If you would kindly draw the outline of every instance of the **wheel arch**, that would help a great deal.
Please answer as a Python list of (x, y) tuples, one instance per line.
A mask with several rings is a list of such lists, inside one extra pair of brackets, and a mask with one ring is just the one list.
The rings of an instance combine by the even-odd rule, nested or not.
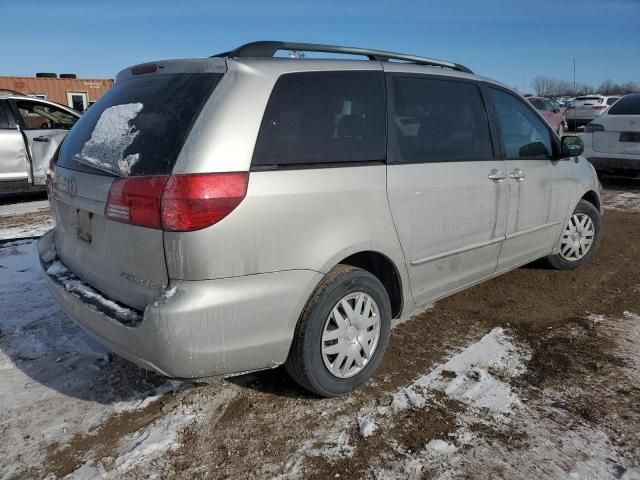
[(404, 297), (403, 292), (403, 281), (399, 270), (394, 262), (387, 256), (377, 251), (369, 250), (365, 250), (348, 255), (335, 264), (345, 264), (365, 270), (377, 277), (385, 288), (390, 299), (392, 314), (392, 318), (398, 318), (402, 315)]
[(601, 205), (601, 201), (599, 195), (593, 190), (589, 190), (584, 193), (580, 199), (588, 202), (595, 206), (598, 211), (602, 213)]

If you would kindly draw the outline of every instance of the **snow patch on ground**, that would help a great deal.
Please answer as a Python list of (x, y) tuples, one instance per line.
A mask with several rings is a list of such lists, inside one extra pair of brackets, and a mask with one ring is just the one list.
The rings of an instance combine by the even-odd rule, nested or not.
[(87, 480), (96, 478), (109, 479), (125, 478), (130, 476), (138, 478), (138, 474), (142, 474), (146, 479), (148, 474), (148, 466), (153, 463), (156, 468), (166, 454), (180, 447), (178, 432), (194, 421), (197, 415), (197, 407), (180, 405), (172, 412), (162, 417), (143, 429), (123, 439), (119, 448), (120, 454), (105, 465), (103, 459), (89, 461), (66, 477), (71, 480)]
[(41, 201), (33, 201), (10, 204), (4, 205), (0, 205), (0, 217), (19, 215), (36, 212), (49, 209), (49, 204), (48, 200), (43, 200)]
[(131, 123), (143, 109), (143, 103), (133, 103), (111, 106), (103, 111), (89, 139), (84, 145), (80, 153), (75, 157), (80, 161), (118, 174), (129, 175), (132, 168), (140, 158), (139, 153), (124, 155), (128, 147), (133, 143), (139, 132)]
[(640, 192), (612, 190), (605, 190), (604, 195), (604, 203), (605, 209), (632, 212), (640, 212)]
[[(514, 405), (520, 405), (518, 397), (512, 391), (511, 386), (495, 376), (498, 372), (501, 376), (516, 377), (526, 371), (525, 363), (529, 355), (521, 348), (515, 346), (502, 328), (495, 328), (477, 342), (458, 353), (445, 363), (437, 367), (427, 374), (415, 380), (413, 384), (395, 394), (391, 408), (396, 412), (409, 408), (421, 408), (432, 401), (432, 391), (437, 390), (443, 392), (447, 397), (467, 404), (473, 407), (486, 409), (497, 416), (511, 413)], [(384, 413), (384, 409), (380, 409), (378, 414)]]
[[(430, 397), (421, 390), (416, 399), (407, 397), (405, 391), (428, 386), (439, 389), (449, 397), (467, 404), (469, 408), (458, 413), (455, 422), (457, 429), (450, 440), (433, 439), (419, 452), (407, 452), (401, 449), (395, 450), (402, 455), (394, 462), (386, 462), (383, 468), (373, 467), (371, 473), (374, 478), (384, 479), (433, 477), (438, 479), (489, 478), (500, 471), (500, 478), (522, 479), (539, 478), (564, 479), (615, 479), (623, 473), (631, 478), (638, 473), (637, 460), (629, 459), (616, 447), (606, 422), (601, 426), (582, 421), (563, 406), (569, 396), (580, 398), (584, 394), (577, 385), (564, 391), (545, 389), (541, 398), (535, 395), (529, 398), (528, 386), (522, 391), (514, 391), (507, 383), (524, 373), (528, 354), (514, 345), (500, 330), (494, 330), (490, 334), (453, 357), (449, 361), (418, 380), (410, 387), (397, 393), (395, 404), (409, 408), (429, 408)], [(629, 386), (640, 382), (640, 316), (631, 312), (624, 312), (623, 318), (614, 319), (592, 313), (587, 317), (605, 336), (610, 335), (622, 340), (621, 355), (625, 360)], [(470, 432), (469, 426), (481, 424), (504, 436), (515, 434), (525, 439), (523, 444), (518, 445)], [(444, 381), (437, 377), (436, 372), (456, 372), (456, 378)], [(499, 376), (483, 384), (483, 375), (495, 373)], [(487, 385), (491, 385), (495, 394), (485, 395)], [(477, 371), (478, 366), (481, 376), (469, 378), (469, 373)], [(467, 388), (469, 380), (477, 380), (478, 386)], [(520, 399), (519, 394), (527, 394), (527, 402)]]
[(6, 240), (26, 238), (39, 237), (44, 235), (48, 231), (52, 229), (54, 225), (52, 220), (48, 219), (47, 221), (34, 224), (27, 224), (17, 227), (6, 228), (0, 229), (0, 240)]
[(34, 241), (19, 241), (0, 245), (0, 443), (2, 447), (0, 470), (2, 477), (25, 476), (20, 473), (31, 467), (42, 468), (48, 446), (56, 443), (62, 445), (78, 433), (86, 432), (120, 410), (155, 400), (170, 388), (162, 386), (164, 380), (112, 355), (79, 329), (54, 301), (47, 290), (39, 263)]
[(355, 447), (350, 444), (350, 436), (349, 431), (352, 426), (352, 419), (343, 417), (331, 425), (330, 429), (315, 432), (308, 440), (304, 441), (294, 454), (289, 458), (285, 465), (283, 470), (286, 478), (298, 478), (302, 471), (303, 464), (306, 458), (311, 457), (322, 457), (331, 463), (341, 459), (351, 458), (355, 451)]

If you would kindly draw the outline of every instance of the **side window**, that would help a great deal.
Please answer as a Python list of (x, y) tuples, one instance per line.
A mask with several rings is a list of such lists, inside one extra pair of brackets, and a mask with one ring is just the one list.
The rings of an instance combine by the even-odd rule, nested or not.
[(5, 129), (9, 128), (9, 120), (6, 111), (6, 106), (2, 103), (4, 102), (0, 102), (0, 129)]
[(253, 156), (252, 166), (265, 166), (372, 161), (384, 161), (386, 157), (385, 140), (385, 100), (384, 77), (382, 72), (310, 72), (281, 75), (275, 86), (265, 111)]
[(390, 162), (399, 163), (437, 162), (491, 159), (493, 154), (488, 118), (478, 86), (472, 83), (426, 78), (394, 76), (392, 80), (393, 101), (389, 114)]
[(546, 100), (545, 102), (547, 111), (552, 112), (556, 112), (554, 111), (559, 110), (559, 105), (555, 102), (551, 100)]
[(529, 102), (538, 110), (546, 110), (545, 105), (545, 103), (540, 99), (529, 99)]
[(517, 98), (503, 91), (491, 88), (491, 97), (495, 107), (503, 143), (506, 150), (507, 159), (553, 159), (553, 151), (550, 131), (542, 120), (535, 115), (527, 105)]
[(47, 104), (30, 101), (16, 101), (16, 107), (19, 114), (22, 119), (25, 130), (42, 129), (60, 129), (69, 130), (75, 123), (78, 118), (62, 110)]

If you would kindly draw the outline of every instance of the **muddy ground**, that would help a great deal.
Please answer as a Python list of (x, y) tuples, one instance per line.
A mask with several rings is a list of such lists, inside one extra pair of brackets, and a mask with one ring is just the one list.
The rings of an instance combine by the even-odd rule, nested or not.
[[(141, 408), (113, 414), (63, 442), (52, 441), (44, 447), (42, 462), (11, 469), (14, 478), (107, 477), (146, 478), (154, 474), (164, 478), (553, 478), (640, 478), (640, 316), (640, 183), (607, 181), (603, 241), (591, 264), (575, 271), (557, 272), (539, 261), (436, 303), (433, 308), (394, 329), (381, 367), (367, 386), (346, 398), (317, 399), (298, 388), (281, 369), (198, 385), (180, 384), (176, 390)], [(496, 411), (448, 394), (448, 390), (433, 389), (422, 401), (412, 403), (407, 390), (415, 380), (490, 332), (503, 332), (516, 347), (524, 366), (520, 373), (488, 367), (480, 372), (507, 387), (513, 400), (509, 408)], [(186, 419), (175, 428), (175, 440), (169, 449), (125, 469), (117, 460), (131, 437), (173, 417)], [(376, 419), (373, 433), (363, 434), (363, 417)], [(121, 360), (110, 357), (109, 367), (121, 372)], [(457, 373), (443, 369), (442, 379), (455, 379)], [(409, 404), (397, 406), (402, 391), (409, 397)], [(16, 217), (4, 218), (15, 228)]]

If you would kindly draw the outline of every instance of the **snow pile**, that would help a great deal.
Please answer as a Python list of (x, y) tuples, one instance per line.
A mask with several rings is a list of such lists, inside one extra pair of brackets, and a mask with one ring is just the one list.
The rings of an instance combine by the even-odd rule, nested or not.
[(92, 133), (91, 137), (84, 145), (81, 152), (76, 156), (78, 160), (108, 171), (127, 176), (140, 157), (137, 153), (124, 156), (125, 150), (133, 143), (139, 132), (131, 123), (143, 109), (143, 104), (139, 102), (112, 106), (103, 111)]
[(360, 435), (364, 438), (366, 438), (373, 434), (377, 428), (376, 424), (366, 417), (359, 417), (358, 419), (359, 431)]

